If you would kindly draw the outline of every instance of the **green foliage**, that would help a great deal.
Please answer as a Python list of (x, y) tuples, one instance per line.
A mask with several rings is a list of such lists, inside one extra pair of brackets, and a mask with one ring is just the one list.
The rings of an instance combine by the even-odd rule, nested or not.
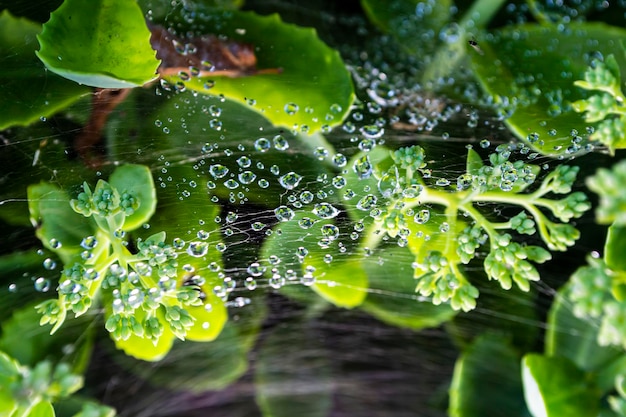
[(527, 416), (528, 412), (524, 404), (522, 387), (520, 361), (518, 354), (506, 338), (492, 334), (487, 334), (477, 338), (463, 353), (456, 362), (452, 381), (449, 392), (450, 400), (448, 412), (451, 417), (485, 417), (506, 415), (511, 416)]
[(143, 85), (157, 78), (156, 71), (159, 63), (150, 45), (150, 32), (146, 26), (142, 12), (137, 3), (120, 0), (97, 0), (86, 2), (78, 0), (66, 0), (51, 16), (50, 20), (44, 24), (42, 33), (37, 38), (41, 46), (36, 56), (53, 72), (80, 84), (104, 88), (129, 88)]
[(620, 67), (614, 55), (610, 53), (604, 61), (596, 60), (592, 61), (584, 76), (584, 80), (575, 81), (574, 85), (586, 90), (594, 92), (590, 97), (576, 101), (572, 105), (575, 111), (584, 113), (585, 121), (589, 123), (598, 123), (589, 139), (595, 140), (607, 146), (612, 154), (618, 149), (626, 147), (626, 138), (624, 134), (624, 124), (626, 120), (626, 113), (623, 108), (625, 98), (621, 88)]
[[(474, 150), (468, 152), (468, 170), (452, 181), (446, 178), (432, 179), (430, 169), (426, 168), (424, 150), (417, 145), (388, 153), (379, 148), (374, 152), (356, 155), (352, 161), (355, 174), (349, 178), (351, 187), (361, 199), (351, 213), (355, 219), (362, 218), (371, 226), (363, 245), (372, 249), (386, 232), (388, 237), (397, 239), (399, 246), (407, 246), (416, 257), (415, 276), (418, 280), (417, 291), (437, 304), (449, 301), (454, 309), (468, 311), (474, 308), (478, 292), (465, 275), (461, 267), (476, 257), (477, 249), (489, 244), (488, 253), (484, 261), (484, 269), (489, 279), (497, 280), (504, 289), (511, 288), (513, 281), (521, 290), (528, 291), (530, 281), (538, 281), (539, 275), (532, 263), (543, 263), (551, 258), (550, 252), (539, 246), (523, 245), (513, 241), (510, 232), (522, 234), (538, 234), (550, 250), (563, 251), (573, 245), (580, 233), (567, 221), (581, 216), (591, 206), (582, 192), (569, 193), (579, 168), (561, 165), (544, 177), (532, 191), (528, 191), (537, 181), (538, 167), (519, 161), (511, 161), (512, 148), (508, 145), (502, 145), (489, 157), (490, 165), (482, 165)], [(498, 223), (483, 215), (476, 205), (490, 202), (518, 206), (524, 210), (506, 222)], [(549, 196), (571, 193), (558, 201)], [(551, 221), (543, 210), (547, 211), (561, 222)], [(473, 221), (469, 225), (462, 214)], [(357, 182), (364, 179), (362, 185)]]
[[(499, 112), (506, 118), (505, 122), (510, 130), (536, 150), (545, 155), (571, 155), (586, 149), (588, 113), (585, 117), (576, 112), (588, 107), (610, 109), (613, 98), (605, 102), (603, 97), (609, 93), (590, 97), (591, 101), (579, 101), (585, 97), (581, 89), (572, 88), (572, 84), (588, 87), (597, 86), (600, 80), (605, 90), (616, 92), (615, 79), (607, 72), (598, 78), (598, 72), (608, 66), (596, 60), (596, 69), (588, 69), (593, 57), (585, 43), (589, 39), (595, 39), (593, 50), (607, 57), (606, 63), (617, 73), (619, 82), (619, 68), (626, 68), (626, 62), (623, 52), (616, 39), (623, 39), (626, 35), (623, 29), (595, 22), (572, 22), (565, 27), (555, 24), (528, 24), (508, 26), (477, 38), (482, 53), (470, 53), (472, 68), (484, 91), (489, 94)], [(614, 132), (618, 127), (613, 120), (604, 126), (598, 126), (589, 139), (598, 140), (609, 145), (613, 140), (602, 131)], [(607, 58), (611, 53), (619, 59)], [(501, 61), (501, 66), (492, 64)]]
[[(54, 207), (67, 203), (75, 212), (93, 220), (91, 233), (85, 233), (79, 243), (70, 241), (62, 242), (55, 237), (56, 226), (73, 224), (76, 216), (61, 208), (63, 216), (47, 215), (45, 199), (33, 199), (31, 210), (34, 222), (51, 225), (41, 236), (55, 242), (49, 248), (55, 252), (67, 245), (72, 249), (64, 260), (65, 266), (58, 285), (59, 298), (39, 303), (37, 310), (42, 315), (40, 323), (53, 325), (51, 333), (56, 332), (65, 320), (69, 311), (78, 316), (84, 315), (101, 296), (104, 300), (107, 316), (105, 327), (120, 347), (132, 355), (148, 360), (155, 360), (167, 353), (175, 336), (183, 340), (189, 334), (196, 340), (211, 340), (217, 336), (225, 319), (223, 310), (218, 308), (213, 313), (210, 302), (221, 303), (212, 293), (207, 296), (206, 280), (199, 275), (192, 275), (189, 287), (183, 284), (184, 274), (179, 267), (179, 253), (185, 245), (184, 241), (166, 243), (166, 232), (161, 232), (136, 241), (137, 253), (133, 255), (127, 247), (126, 232), (148, 221), (154, 212), (156, 205), (156, 194), (150, 171), (146, 167), (138, 165), (126, 165), (117, 169), (111, 176), (110, 183), (100, 179), (93, 192), (87, 183), (83, 184), (83, 191), (68, 203), (66, 199), (52, 200)], [(187, 252), (190, 257), (204, 257), (208, 250), (208, 242), (197, 241), (188, 243)], [(53, 193), (63, 193), (50, 183), (38, 186), (33, 193), (43, 187)]]
[(626, 161), (621, 161), (612, 166), (611, 169), (599, 168), (595, 175), (587, 179), (587, 186), (593, 191), (599, 194), (600, 198), (599, 206), (596, 212), (596, 216), (599, 223), (604, 224), (614, 223), (620, 225), (626, 225), (626, 194), (623, 189), (623, 185), (626, 178)]
[(593, 383), (587, 375), (567, 359), (559, 357), (549, 357), (536, 354), (527, 354), (522, 361), (522, 377), (524, 385), (524, 395), (531, 414), (536, 417), (554, 417), (567, 415), (586, 416), (592, 417), (597, 415), (599, 407), (599, 394)]
[(0, 53), (2, 57), (2, 68), (0, 72), (0, 95), (3, 99), (3, 110), (0, 114), (0, 130), (15, 126), (25, 126), (50, 116), (73, 103), (89, 92), (88, 88), (81, 86), (48, 72), (34, 54), (37, 45), (35, 37), (40, 30), (40, 26), (23, 18), (16, 18), (5, 10), (0, 15)]
[[(262, 16), (247, 12), (208, 10), (199, 15), (190, 29), (199, 34), (212, 33), (218, 24), (221, 34), (235, 41), (254, 44), (258, 70), (269, 70), (275, 73), (261, 73), (238, 77), (202, 75), (198, 77), (172, 76), (167, 78), (174, 85), (182, 85), (201, 94), (221, 95), (245, 105), (264, 116), (275, 125), (306, 134), (322, 131), (329, 131), (331, 127), (341, 123), (347, 115), (355, 98), (350, 76), (338, 52), (322, 43), (313, 28), (304, 28), (283, 22), (278, 15)], [(175, 23), (185, 28), (189, 25), (183, 21)]]
[[(23, 366), (5, 353), (0, 351), (0, 412), (4, 415), (14, 417), (26, 416), (31, 417), (53, 417), (55, 413), (52, 404), (59, 399), (70, 396), (83, 386), (83, 378), (72, 373), (70, 367), (66, 362), (55, 365), (48, 361), (42, 361), (31, 367)], [(111, 417), (115, 415), (115, 411), (111, 408), (95, 404), (91, 404), (73, 417)]]

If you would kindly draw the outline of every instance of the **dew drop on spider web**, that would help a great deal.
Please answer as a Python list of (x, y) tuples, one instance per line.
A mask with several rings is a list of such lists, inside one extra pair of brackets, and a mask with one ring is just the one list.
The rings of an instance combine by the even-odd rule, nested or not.
[(315, 208), (311, 211), (319, 217), (323, 219), (331, 219), (337, 216), (341, 212), (332, 205), (328, 203), (318, 203), (313, 207)]
[(195, 257), (202, 257), (206, 255), (208, 251), (208, 243), (204, 242), (196, 241), (192, 241), (189, 245), (187, 249), (187, 253), (192, 256)]
[(288, 190), (291, 190), (297, 187), (303, 177), (300, 175), (292, 171), (284, 175), (279, 178), (279, 182), (282, 187)]
[(280, 221), (286, 222), (287, 221), (291, 220), (295, 216), (295, 212), (290, 208), (284, 205), (277, 207), (274, 211), (276, 218)]

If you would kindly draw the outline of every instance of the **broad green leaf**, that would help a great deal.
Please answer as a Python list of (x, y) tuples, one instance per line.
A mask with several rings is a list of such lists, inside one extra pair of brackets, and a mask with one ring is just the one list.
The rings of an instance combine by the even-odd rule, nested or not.
[(536, 354), (527, 354), (522, 360), (522, 377), (526, 404), (534, 417), (560, 417), (564, 416), (595, 417), (598, 413), (600, 402), (600, 396), (596, 388), (590, 383), (587, 375), (568, 359), (563, 357), (549, 357)]
[[(72, 363), (73, 373), (83, 373), (88, 365), (93, 345), (93, 326), (89, 327), (94, 318), (86, 315), (75, 318), (66, 318), (62, 330), (50, 335), (49, 328), (40, 326), (39, 321), (41, 316), (34, 308), (39, 302), (31, 302), (14, 311), (13, 315), (9, 320), (5, 320), (1, 325), (0, 349), (13, 357), (23, 365), (33, 367), (39, 362), (53, 358), (62, 359)], [(61, 353), (71, 347), (72, 354)]]
[(50, 20), (44, 24), (42, 33), (37, 38), (40, 44), (40, 49), (36, 54), (46, 66), (53, 72), (78, 83), (101, 88), (127, 88), (141, 86), (157, 78), (156, 72), (159, 62), (155, 57), (156, 53), (150, 46), (150, 34), (140, 8), (134, 1), (118, 0), (94, 0), (85, 2), (81, 0), (66, 0), (51, 16)]
[(432, 40), (433, 34), (438, 34), (450, 18), (450, 8), (452, 4), (452, 0), (361, 0), (361, 5), (369, 20), (381, 30), (394, 36), (401, 45), (414, 53), (431, 51), (437, 43)]
[(54, 74), (50, 74), (36, 57), (35, 52), (37, 45), (35, 36), (41, 29), (39, 25), (22, 18), (13, 17), (7, 10), (0, 14), (0, 105), (3, 109), (0, 113), (0, 131), (12, 126), (25, 126), (54, 114), (89, 93), (89, 89), (83, 86), (79, 86)]
[(19, 374), (20, 370), (19, 364), (14, 358), (10, 357), (6, 352), (0, 351), (0, 377), (4, 378), (9, 377), (9, 378)]
[(295, 415), (305, 417), (327, 417), (331, 409), (333, 384), (330, 364), (320, 338), (314, 334), (314, 330), (300, 324), (287, 323), (274, 328), (263, 342), (259, 350), (255, 375), (256, 401), (265, 417), (290, 417)]
[(590, 64), (592, 56), (598, 52), (604, 55), (615, 54), (622, 71), (626, 70), (626, 60), (620, 44), (617, 40), (626, 38), (626, 30), (599, 23), (570, 23), (562, 29), (560, 25), (549, 25), (527, 24), (507, 27), (495, 33), (478, 40), (483, 54), (471, 54), (473, 70), (485, 92), (491, 95), (496, 105), (502, 108), (503, 113), (512, 108), (514, 113), (504, 121), (514, 134), (544, 155), (567, 155), (572, 153), (574, 143), (579, 141), (576, 136), (585, 136), (587, 126), (582, 115), (574, 111), (570, 103), (585, 97), (586, 92), (573, 85), (574, 81), (584, 79), (584, 73)]
[(525, 417), (529, 415), (524, 402), (519, 356), (510, 343), (510, 339), (492, 334), (487, 334), (477, 338), (463, 353), (456, 362), (452, 381), (449, 393), (450, 397), (449, 413), (450, 417), (485, 417), (498, 416)]
[(146, 379), (154, 385), (177, 390), (183, 389), (198, 393), (209, 390), (222, 390), (241, 376), (247, 370), (248, 364), (246, 345), (243, 338), (232, 323), (228, 323), (223, 329), (218, 338), (211, 342), (205, 343), (186, 341), (176, 341), (172, 347), (168, 355), (160, 359), (158, 364), (150, 364), (133, 361), (126, 357), (116, 357), (116, 360), (132, 373)]
[[(186, 88), (195, 90), (201, 93), (215, 95), (223, 94), (227, 98), (237, 101), (260, 113), (274, 124), (298, 131), (314, 133), (326, 126), (332, 126), (341, 123), (348, 113), (355, 98), (350, 75), (338, 52), (323, 43), (312, 28), (304, 28), (283, 22), (278, 15), (261, 16), (248, 12), (231, 11), (223, 12), (208, 11), (197, 16), (192, 26), (184, 22), (177, 23), (176, 27), (182, 32), (191, 28), (198, 35), (216, 33), (234, 41), (252, 44), (257, 61), (257, 70), (278, 70), (278, 73), (262, 73), (239, 77), (193, 77), (185, 83)], [(179, 82), (178, 77), (170, 77), (170, 81)], [(213, 86), (206, 89), (207, 82)]]
[[(292, 220), (280, 222), (274, 227), (272, 235), (264, 242), (261, 253), (261, 259), (266, 261), (272, 256), (280, 259), (280, 263), (272, 267), (266, 267), (266, 276), (272, 280), (273, 274), (270, 269), (275, 269), (279, 276), (286, 280), (285, 294), (289, 296), (292, 292), (289, 287), (307, 282), (317, 294), (335, 305), (351, 309), (362, 303), (367, 293), (368, 280), (359, 260), (347, 251), (341, 252), (337, 246), (343, 234), (349, 234), (349, 224), (335, 224), (332, 219), (321, 219), (313, 213), (314, 207), (308, 206), (294, 213)], [(324, 237), (322, 230), (327, 227), (335, 227), (338, 233), (335, 239), (330, 239), (327, 245), (319, 243)], [(295, 298), (306, 299), (306, 293), (298, 292)], [(288, 278), (289, 270), (294, 272), (293, 281)]]
[(27, 191), (31, 223), (36, 227), (36, 234), (45, 247), (53, 251), (67, 264), (72, 256), (82, 250), (80, 243), (84, 237), (93, 235), (93, 226), (89, 220), (83, 216), (74, 212), (70, 205), (70, 200), (65, 191), (50, 183), (40, 182), (42, 183), (29, 186)]
[[(296, 195), (305, 188), (315, 194), (325, 185), (316, 179), (322, 174), (330, 177), (332, 173), (328, 163), (321, 163), (314, 155), (314, 149), (319, 146), (328, 148), (327, 143), (322, 135), (294, 134), (282, 128), (273, 126), (264, 117), (247, 106), (231, 100), (223, 100), (216, 97), (201, 95), (194, 96), (195, 92), (184, 92), (165, 100), (153, 113), (146, 117), (141, 135), (144, 147), (157, 148), (142, 163), (160, 168), (164, 165), (173, 166), (183, 164), (194, 167), (193, 174), (185, 175), (188, 184), (192, 181), (208, 183), (210, 196), (226, 200), (243, 193), (244, 198), (237, 198), (241, 202), (261, 204), (268, 207), (277, 207), (285, 197), (286, 190), (280, 184), (280, 177), (290, 172), (302, 175), (301, 185), (292, 191)], [(124, 159), (137, 154), (138, 145), (130, 143), (124, 135), (115, 139), (119, 152), (117, 157)], [(219, 165), (228, 168), (227, 175), (221, 178), (213, 175), (210, 167)], [(157, 172), (155, 179), (158, 188), (164, 184), (169, 187), (168, 175), (161, 175)], [(238, 183), (235, 189), (228, 188), (226, 183), (230, 178)], [(182, 189), (194, 192), (192, 186), (181, 184)], [(198, 185), (196, 193), (202, 189)], [(248, 159), (247, 164), (241, 158)], [(165, 156), (159, 160), (160, 154)]]
[(614, 224), (609, 227), (604, 249), (604, 260), (609, 268), (615, 271), (626, 271), (626, 227)]
[(599, 346), (597, 342), (600, 324), (592, 321), (578, 318), (573, 314), (572, 307), (568, 301), (567, 286), (558, 292), (548, 314), (545, 350), (546, 355), (553, 357), (561, 357), (568, 358), (579, 368), (585, 371), (597, 371), (614, 360), (622, 354), (621, 350), (611, 346)]
[(109, 183), (121, 193), (128, 192), (134, 195), (139, 200), (140, 204), (137, 210), (130, 216), (126, 217), (124, 224), (124, 230), (128, 231), (133, 230), (148, 222), (154, 213), (157, 205), (156, 195), (156, 191), (150, 170), (148, 167), (141, 165), (124, 165), (115, 169), (109, 178)]
[(31, 408), (29, 413), (28, 413), (27, 417), (55, 417), (55, 412), (51, 402), (49, 401), (42, 400), (33, 407)]
[(396, 245), (386, 244), (381, 249), (384, 261), (380, 263), (376, 256), (363, 259), (362, 263), (369, 280), (371, 290), (360, 308), (382, 321), (391, 325), (410, 328), (416, 330), (429, 327), (435, 327), (453, 318), (458, 312), (453, 310), (447, 303), (435, 307), (429, 300), (421, 301), (415, 292), (416, 282), (413, 276), (412, 264), (416, 258), (405, 248), (400, 248)]
[(13, 397), (13, 395), (9, 388), (9, 383), (3, 384), (6, 382), (0, 379), (0, 382), (4, 385), (0, 385), (0, 411), (1, 415), (6, 416), (11, 416), (13, 412), (17, 409), (17, 405)]

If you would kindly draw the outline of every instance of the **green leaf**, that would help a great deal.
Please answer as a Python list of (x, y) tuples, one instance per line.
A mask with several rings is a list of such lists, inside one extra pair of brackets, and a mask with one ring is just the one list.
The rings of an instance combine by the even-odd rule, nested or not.
[(53, 72), (78, 83), (100, 88), (127, 88), (141, 86), (157, 78), (156, 71), (159, 63), (150, 45), (150, 34), (140, 8), (134, 1), (116, 0), (95, 0), (86, 2), (79, 0), (66, 0), (51, 16), (50, 20), (43, 26), (43, 31), (37, 38), (40, 44), (40, 50), (36, 52), (41, 61)]
[(435, 42), (422, 40), (430, 33), (439, 33), (440, 29), (450, 20), (450, 8), (453, 2), (449, 0), (434, 1), (430, 0), (361, 0), (361, 5), (369, 20), (384, 32), (389, 33), (397, 39), (398, 43), (410, 51), (416, 53), (425, 49), (434, 49)]
[(50, 74), (36, 57), (34, 53), (37, 46), (35, 36), (40, 30), (40, 26), (25, 19), (13, 17), (8, 11), (3, 11), (0, 15), (0, 79), (0, 104), (2, 108), (0, 115), (0, 131), (15, 125), (25, 126), (37, 121), (41, 118), (49, 117), (89, 93), (89, 89), (66, 80), (54, 74)]
[[(267, 261), (272, 255), (282, 260), (275, 268), (282, 277), (286, 277), (288, 268), (295, 271), (300, 282), (296, 283), (287, 280), (287, 295), (291, 294), (288, 288), (292, 283), (297, 285), (308, 280), (311, 289), (326, 300), (338, 306), (346, 308), (353, 308), (362, 303), (367, 293), (368, 283), (367, 276), (360, 263), (359, 259), (347, 251), (343, 252), (338, 250), (338, 240), (331, 240), (327, 247), (321, 248), (320, 243), (324, 236), (321, 230), (325, 227), (336, 227), (339, 231), (339, 236), (345, 232), (346, 224), (342, 228), (334, 224), (333, 219), (321, 219), (317, 217), (310, 206), (295, 213), (291, 220), (278, 223), (275, 227), (271, 236), (264, 242), (260, 258)], [(309, 227), (303, 227), (299, 224), (308, 219), (315, 223)], [(266, 269), (266, 276), (272, 277), (272, 267)], [(302, 258), (298, 257), (297, 253), (306, 253)], [(311, 273), (307, 273), (307, 268), (315, 268)]]
[(484, 166), (482, 157), (473, 149), (469, 149), (468, 152), (466, 164), (466, 171), (473, 176), (479, 175), (479, 170)]
[(578, 318), (573, 314), (572, 307), (568, 299), (568, 286), (558, 292), (548, 314), (545, 350), (546, 355), (553, 357), (563, 357), (569, 359), (579, 368), (585, 371), (597, 371), (621, 355), (621, 350), (614, 347), (598, 345), (597, 341), (600, 328), (599, 323), (588, 320)]
[[(93, 318), (85, 315), (78, 318), (67, 318), (64, 323), (63, 330), (50, 335), (48, 327), (40, 326), (39, 322), (41, 315), (34, 309), (38, 302), (31, 302), (20, 308), (15, 310), (12, 317), (1, 324), (0, 349), (13, 357), (23, 365), (31, 367), (44, 360), (54, 358), (71, 362), (73, 373), (83, 373), (86, 369), (91, 355), (94, 333), (89, 325), (93, 322)], [(72, 354), (63, 353), (61, 353), (71, 347)]]
[(524, 396), (528, 407), (534, 417), (560, 417), (564, 416), (595, 417), (599, 411), (600, 397), (596, 388), (588, 382), (587, 375), (568, 359), (561, 357), (549, 357), (536, 354), (527, 354), (522, 360), (522, 376), (524, 387)]
[[(313, 329), (297, 324), (290, 323), (281, 325), (273, 330), (262, 343), (259, 353), (255, 376), (256, 400), (262, 412), (264, 417), (288, 417), (296, 415), (304, 417), (325, 417), (329, 414), (332, 403), (332, 391), (333, 385), (330, 364), (320, 338), (315, 335)], [(284, 348), (289, 345), (289, 349)]]
[(613, 224), (609, 227), (604, 249), (604, 260), (609, 268), (615, 271), (626, 271), (626, 226)]
[(449, 393), (450, 397), (449, 413), (450, 417), (470, 417), (515, 416), (524, 417), (529, 415), (524, 404), (519, 357), (510, 344), (509, 339), (491, 334), (487, 334), (477, 338), (471, 346), (465, 350), (456, 363)]
[[(510, 130), (536, 150), (546, 155), (568, 155), (575, 149), (580, 149), (575, 136), (585, 136), (587, 124), (581, 114), (575, 112), (570, 103), (583, 98), (585, 93), (573, 84), (575, 80), (581, 80), (590, 63), (590, 53), (595, 50), (606, 56), (612, 53), (617, 57), (622, 71), (626, 70), (626, 61), (620, 44), (614, 40), (626, 38), (626, 30), (600, 23), (572, 23), (563, 30), (557, 25), (527, 24), (507, 27), (490, 36), (479, 39), (483, 54), (471, 54), (473, 69), (484, 91), (492, 96), (497, 106), (505, 113), (512, 108), (514, 113), (504, 121)], [(594, 44), (592, 49), (587, 46), (592, 39)], [(578, 132), (572, 136), (572, 129)]]
[[(222, 94), (228, 98), (250, 106), (254, 110), (260, 113), (274, 124), (298, 131), (316, 132), (324, 127), (338, 125), (346, 117), (355, 98), (351, 78), (338, 52), (322, 43), (313, 28), (304, 28), (283, 22), (278, 15), (260, 16), (253, 13), (233, 11), (223, 12), (208, 11), (197, 16), (192, 27), (187, 27), (189, 23), (179, 22), (176, 27), (182, 31), (190, 29), (199, 34), (218, 33), (234, 41), (253, 44), (257, 62), (257, 70), (280, 69), (279, 73), (265, 73), (235, 78), (227, 77), (194, 77), (185, 82), (186, 87), (202, 93), (214, 95)], [(215, 83), (210, 89), (205, 88), (208, 80)], [(173, 81), (179, 81), (177, 77), (169, 77)]]
[(385, 262), (379, 262), (377, 257), (368, 257), (363, 259), (362, 263), (368, 277), (371, 290), (360, 308), (382, 321), (391, 325), (410, 328), (416, 330), (429, 327), (435, 327), (453, 318), (458, 312), (452, 309), (449, 304), (434, 305), (428, 300), (421, 300), (415, 292), (416, 282), (413, 276), (412, 262), (416, 259), (406, 248), (400, 248), (392, 244), (386, 244), (381, 247)]
[(127, 192), (132, 194), (138, 199), (140, 204), (137, 210), (131, 215), (126, 217), (123, 228), (127, 231), (133, 230), (148, 222), (154, 213), (157, 205), (156, 195), (156, 191), (150, 170), (148, 167), (141, 165), (124, 165), (115, 169), (109, 178), (109, 184), (116, 188), (120, 194)]
[(55, 412), (51, 402), (42, 400), (36, 405), (30, 409), (30, 411), (26, 417), (55, 417)]
[(42, 242), (44, 246), (59, 255), (65, 264), (69, 262), (72, 256), (83, 250), (80, 246), (81, 239), (94, 234), (94, 228), (88, 219), (72, 210), (69, 197), (65, 192), (56, 186), (49, 183), (42, 182), (38, 184), (29, 186), (27, 192), (31, 222), (36, 228), (36, 235)]

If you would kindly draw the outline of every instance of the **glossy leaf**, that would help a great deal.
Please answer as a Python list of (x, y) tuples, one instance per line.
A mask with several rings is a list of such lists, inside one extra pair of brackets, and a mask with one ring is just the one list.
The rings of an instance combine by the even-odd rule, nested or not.
[(563, 357), (569, 359), (579, 368), (586, 371), (597, 371), (621, 355), (621, 350), (614, 347), (598, 345), (597, 340), (600, 327), (599, 323), (592, 321), (578, 318), (573, 314), (572, 307), (568, 300), (567, 288), (558, 292), (549, 312), (545, 351), (546, 355), (553, 357)]
[(133, 230), (148, 222), (154, 213), (157, 205), (155, 185), (149, 168), (142, 165), (129, 165), (118, 166), (109, 178), (109, 184), (115, 188), (121, 193), (128, 192), (132, 194), (139, 200), (140, 204), (137, 210), (131, 215), (125, 218), (124, 226), (124, 230), (128, 231)]
[(86, 2), (79, 0), (66, 0), (51, 16), (38, 37), (40, 48), (37, 55), (50, 71), (81, 84), (104, 88), (127, 88), (140, 86), (157, 78), (156, 71), (159, 64), (149, 42), (150, 34), (140, 8), (135, 2), (120, 0), (97, 0)]
[[(55, 357), (59, 360), (63, 359), (72, 363), (72, 369), (74, 373), (82, 373), (86, 370), (91, 354), (94, 333), (89, 326), (94, 319), (85, 315), (78, 318), (68, 318), (65, 322), (62, 330), (50, 335), (49, 328), (40, 326), (39, 322), (41, 315), (34, 309), (38, 302), (31, 302), (14, 311), (13, 315), (9, 320), (5, 320), (1, 325), (0, 349), (10, 355), (21, 364), (33, 368), (38, 362)], [(72, 354), (58, 354), (71, 347)]]
[[(262, 250), (262, 259), (268, 259), (273, 255), (282, 260), (278, 266), (279, 275), (285, 277), (289, 269), (296, 271), (298, 282), (285, 281), (288, 287), (292, 284), (299, 285), (307, 280), (312, 290), (328, 301), (338, 306), (349, 308), (355, 307), (362, 303), (367, 293), (368, 283), (367, 276), (358, 259), (347, 252), (340, 252), (337, 248), (337, 240), (331, 240), (327, 249), (321, 248), (319, 243), (324, 237), (321, 230), (326, 226), (337, 227), (339, 237), (342, 232), (341, 227), (334, 225), (333, 220), (316, 218), (310, 206), (296, 213), (291, 220), (279, 223), (275, 228), (272, 236), (265, 241)], [(310, 228), (303, 228), (300, 223), (307, 221), (315, 222)], [(266, 268), (268, 278), (272, 278), (272, 273)], [(306, 273), (310, 267), (314, 268), (311, 273)], [(298, 253), (305, 254), (298, 258)]]
[(604, 260), (609, 268), (615, 271), (626, 271), (626, 227), (624, 226), (614, 224), (609, 227), (604, 250)]
[(438, 34), (450, 18), (450, 8), (453, 2), (449, 0), (436, 1), (432, 0), (361, 0), (361, 5), (369, 20), (381, 30), (394, 36), (401, 45), (410, 51), (416, 53), (426, 50), (432, 50), (436, 44), (431, 38), (434, 34)]
[(29, 410), (27, 417), (55, 417), (55, 412), (51, 402), (42, 400)]
[(600, 397), (594, 386), (588, 382), (588, 377), (569, 360), (562, 357), (549, 357), (536, 354), (527, 354), (522, 361), (522, 376), (524, 387), (524, 396), (528, 407), (533, 417), (559, 417), (564, 416), (595, 417), (599, 411)]
[(394, 247), (390, 245), (384, 245), (381, 249), (384, 254), (384, 262), (379, 262), (376, 257), (370, 257), (363, 259), (362, 263), (370, 282), (371, 289), (361, 307), (365, 311), (382, 321), (391, 325), (410, 328), (416, 330), (429, 327), (435, 327), (453, 318), (458, 312), (453, 310), (447, 303), (435, 307), (429, 300), (420, 300), (419, 295), (415, 293), (416, 282), (413, 276), (413, 269), (411, 265), (415, 258), (406, 248)]
[(509, 339), (492, 334), (487, 334), (477, 338), (463, 353), (456, 362), (451, 387), (449, 393), (450, 397), (449, 416), (454, 417), (528, 416), (528, 412), (524, 404), (519, 357), (510, 344)]
[[(256, 399), (264, 417), (288, 417), (296, 415), (306, 417), (326, 417), (330, 410), (332, 402), (332, 383), (330, 363), (326, 356), (324, 348), (320, 343), (320, 339), (313, 334), (311, 329), (304, 328), (300, 325), (287, 324), (275, 328), (263, 342), (259, 350), (259, 354), (255, 376)], [(290, 346), (288, 350), (284, 350), (286, 346)]]
[(68, 263), (72, 256), (81, 251), (80, 243), (84, 237), (93, 235), (94, 227), (88, 219), (81, 215), (74, 212), (70, 205), (70, 198), (65, 192), (53, 184), (44, 182), (28, 187), (28, 197), (31, 222), (36, 228), (36, 234), (45, 247), (58, 254), (64, 263)]
[[(180, 27), (181, 31), (192, 29), (199, 34), (218, 33), (234, 41), (253, 44), (259, 70), (269, 70), (275, 73), (259, 73), (235, 78), (206, 76), (192, 78), (185, 82), (186, 87), (202, 93), (216, 95), (222, 94), (226, 97), (246, 105), (260, 113), (274, 124), (299, 131), (317, 132), (325, 125), (330, 126), (338, 124), (345, 118), (355, 98), (351, 78), (338, 52), (325, 45), (318, 37), (314, 29), (299, 27), (283, 22), (278, 15), (261, 16), (248, 12), (229, 11), (224, 13), (210, 11), (197, 17), (192, 28)], [(173, 82), (179, 81), (178, 77), (170, 77)], [(207, 89), (207, 83), (213, 86)]]
[(0, 92), (2, 112), (0, 112), (0, 131), (12, 126), (25, 126), (50, 116), (68, 106), (90, 92), (88, 88), (77, 85), (54, 74), (50, 74), (36, 57), (35, 52), (37, 46), (36, 35), (41, 29), (39, 25), (22, 18), (16, 18), (7, 11), (3, 11), (0, 16)]
[[(514, 109), (513, 114), (504, 121), (513, 133), (541, 153), (547, 155), (566, 155), (579, 148), (577, 136), (586, 136), (586, 124), (581, 114), (575, 112), (569, 103), (585, 97), (584, 91), (573, 84), (577, 80), (582, 80), (594, 53), (599, 52), (605, 56), (614, 53), (623, 72), (626, 68), (626, 59), (617, 40), (626, 38), (626, 30), (599, 23), (571, 23), (561, 30), (559, 25), (545, 25), (529, 24), (507, 27), (490, 36), (478, 40), (483, 54), (472, 54), (472, 67), (484, 91), (492, 96), (496, 104), (505, 112), (509, 109)], [(592, 39), (593, 47), (587, 46)]]

